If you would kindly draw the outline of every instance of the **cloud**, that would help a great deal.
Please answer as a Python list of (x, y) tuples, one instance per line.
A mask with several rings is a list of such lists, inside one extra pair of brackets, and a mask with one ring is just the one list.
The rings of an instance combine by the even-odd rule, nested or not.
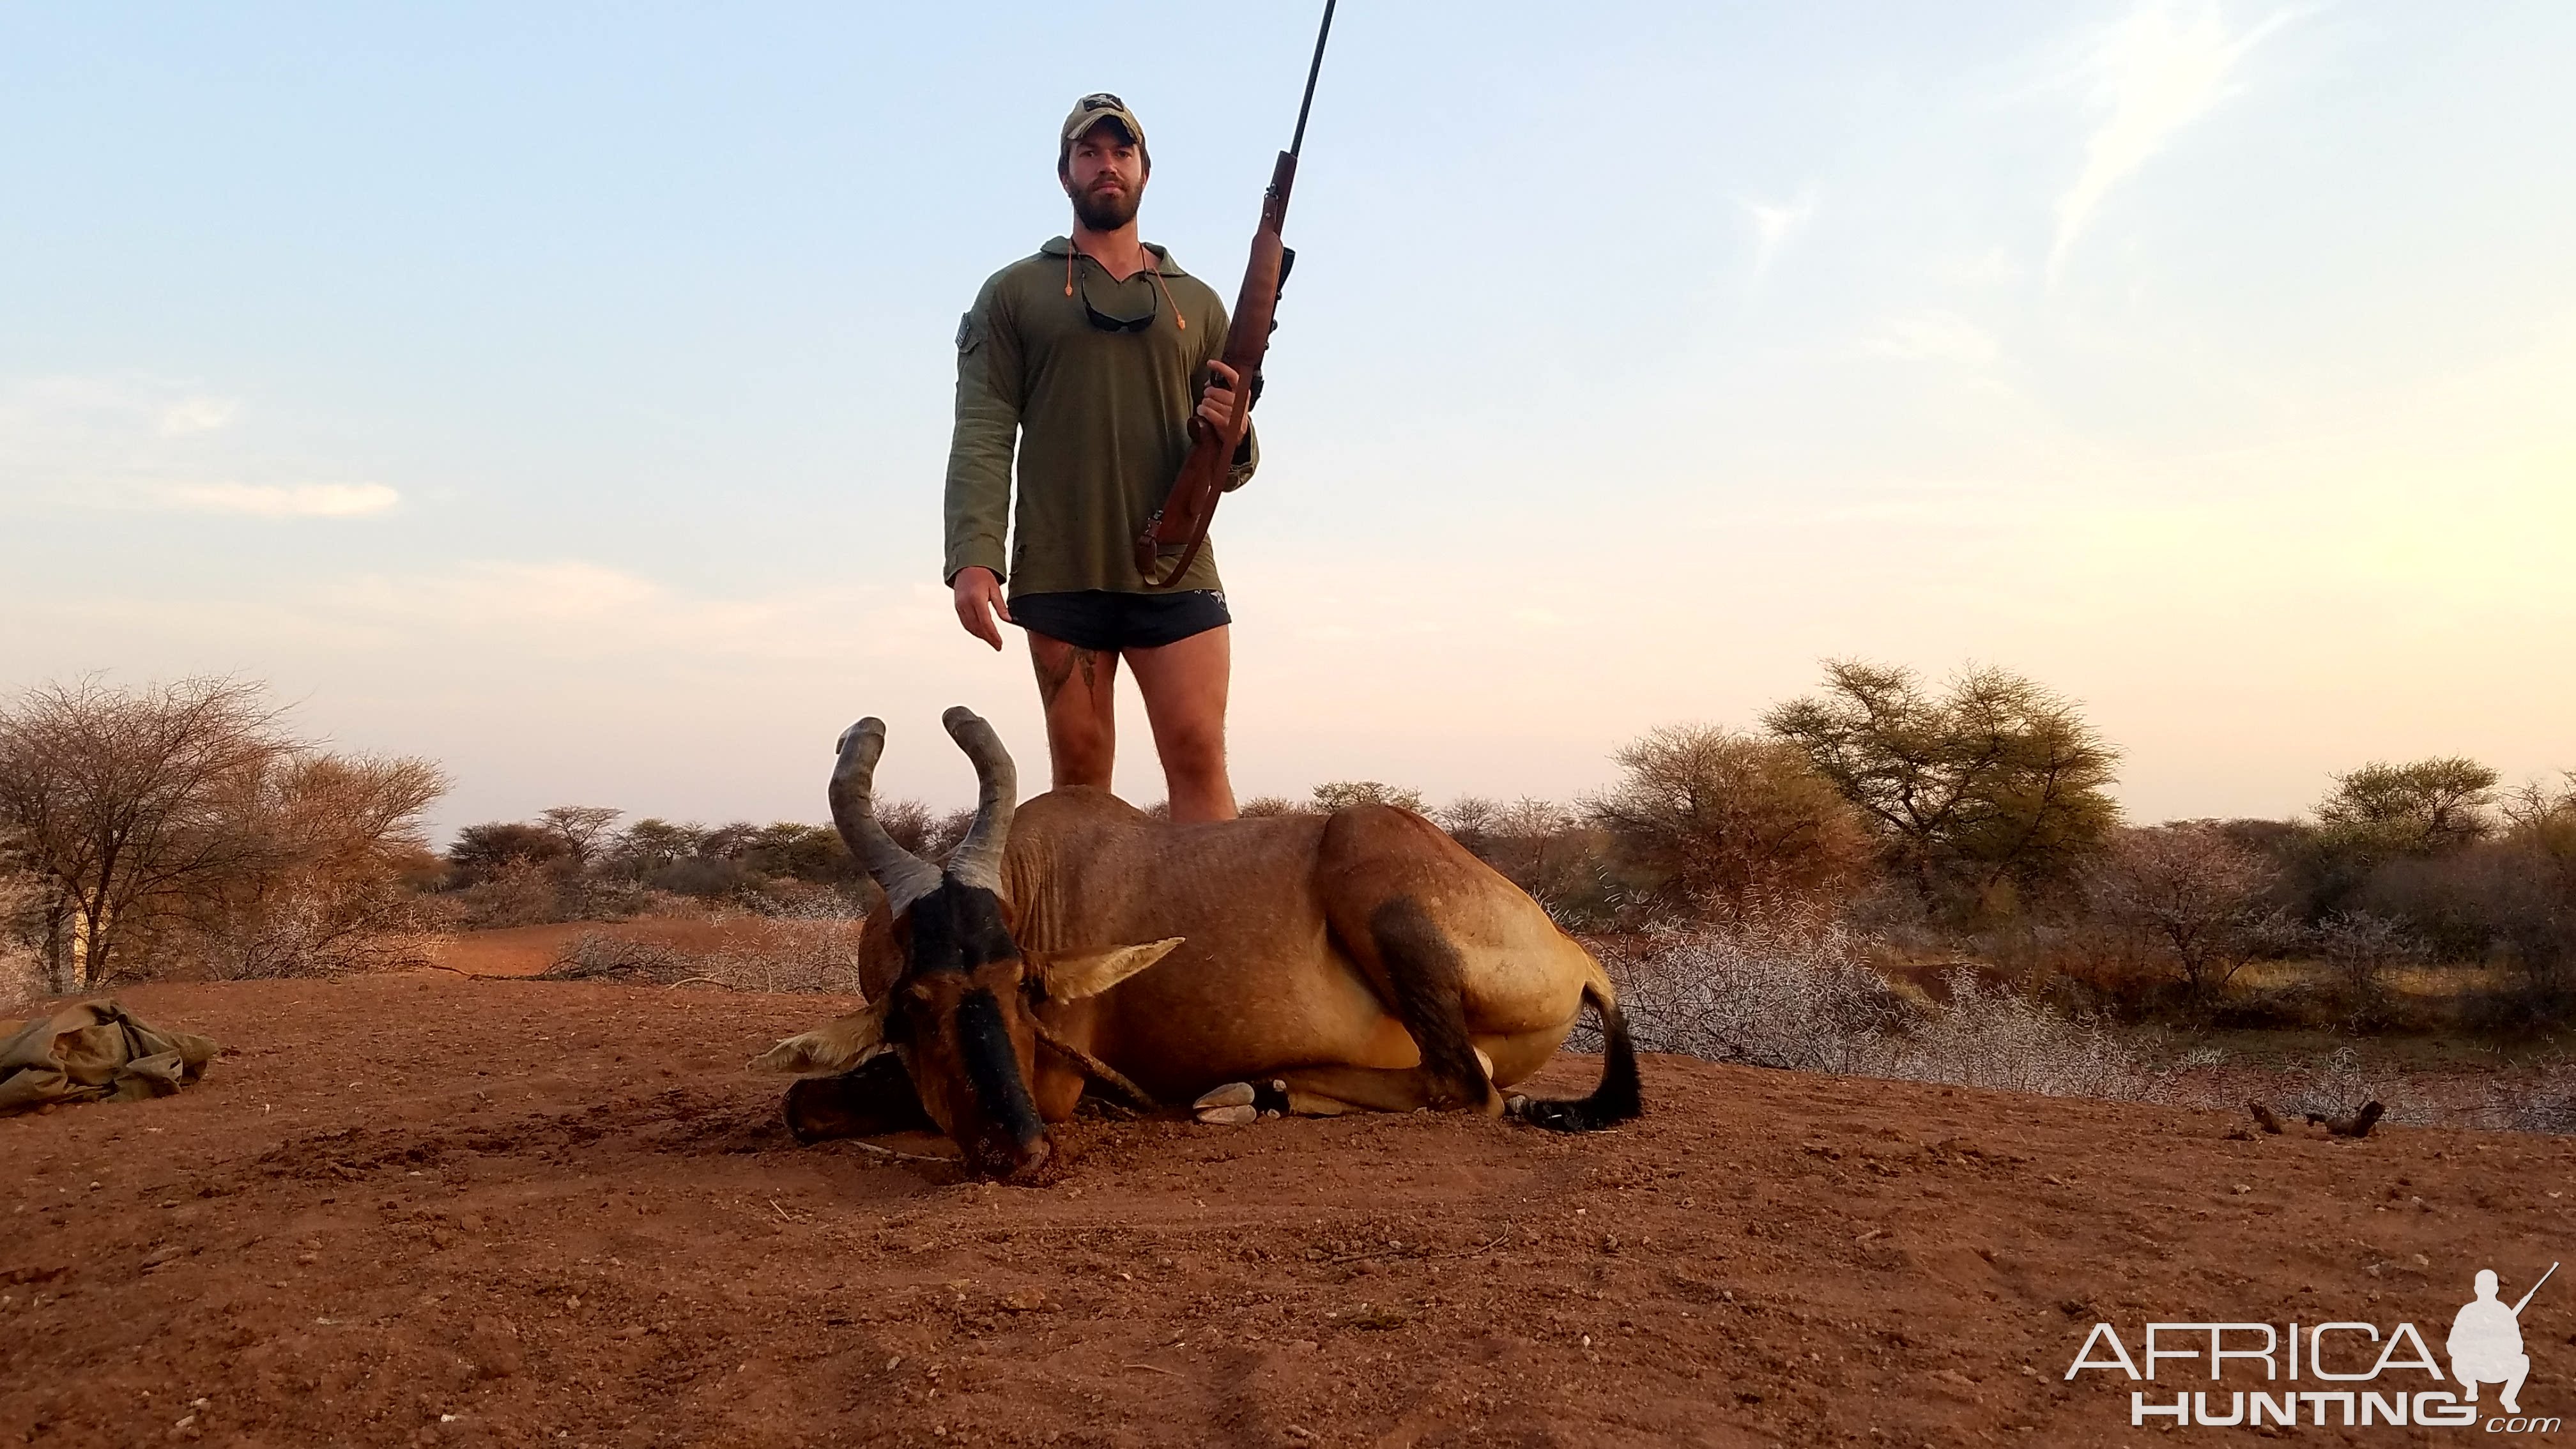
[(270, 519), (359, 517), (384, 513), (404, 501), (397, 488), (382, 483), (344, 481), (352, 470), (306, 448), (276, 409), (251, 409), (198, 383), (134, 375), (0, 377), (0, 512), (131, 511), (218, 514)]
[(484, 562), (464, 564), (444, 574), (392, 579), (371, 576), (345, 591), (343, 602), (366, 611), (467, 624), (588, 621), (632, 616), (648, 608), (660, 611), (670, 607), (665, 590), (651, 579), (579, 559), (546, 562)]
[(1925, 361), (1983, 365), (1997, 360), (2001, 350), (1992, 336), (1963, 317), (1937, 309), (1889, 319), (1878, 334), (1862, 341), (1862, 349), (1869, 354), (1909, 361)]
[(825, 659), (902, 654), (956, 644), (953, 608), (946, 588), (824, 584), (731, 595), (699, 593), (626, 569), (575, 558), (544, 561), (473, 561), (432, 571), (343, 577), (306, 596), (305, 605), (340, 620), (363, 622), (397, 637), (435, 636), (449, 646), (471, 638), (475, 649), (548, 657), (702, 659)]
[(237, 400), (200, 397), (188, 397), (162, 411), (158, 428), (164, 435), (181, 435), (220, 429), (229, 423), (238, 406)]
[(2093, 99), (2102, 119), (2089, 140), (2083, 168), (2056, 204), (2057, 224), (2048, 269), (2052, 283), (2061, 271), (2070, 248), (2094, 218), (2105, 198), (2180, 132), (2236, 91), (2228, 82), (2248, 52), (2293, 17), (2293, 11), (2281, 10), (2242, 34), (2230, 34), (2214, 0), (2148, 0), (2099, 39), (2083, 68), (2093, 76)]
[(184, 511), (237, 514), (260, 517), (357, 517), (388, 511), (401, 501), (397, 489), (381, 484), (314, 484), (283, 486), (226, 482), (164, 485), (152, 489), (147, 496), (157, 506)]
[(1931, 264), (1929, 271), (1935, 280), (1947, 286), (1970, 289), (1988, 289), (2004, 286), (2019, 280), (2024, 272), (2023, 266), (2004, 248), (1996, 247), (1974, 256), (1956, 255), (1943, 258)]
[(1757, 281), (1813, 216), (1816, 204), (1814, 188), (1810, 186), (1789, 202), (1781, 203), (1741, 197), (1738, 202), (1753, 225), (1755, 245), (1751, 274)]

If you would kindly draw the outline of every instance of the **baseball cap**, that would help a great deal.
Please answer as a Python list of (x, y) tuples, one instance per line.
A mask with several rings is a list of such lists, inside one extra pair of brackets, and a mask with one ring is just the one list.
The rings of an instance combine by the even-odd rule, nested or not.
[(1104, 92), (1085, 95), (1076, 102), (1060, 132), (1060, 149), (1067, 149), (1102, 120), (1115, 120), (1125, 129), (1133, 142), (1141, 148), (1145, 143), (1145, 134), (1138, 120), (1117, 95)]

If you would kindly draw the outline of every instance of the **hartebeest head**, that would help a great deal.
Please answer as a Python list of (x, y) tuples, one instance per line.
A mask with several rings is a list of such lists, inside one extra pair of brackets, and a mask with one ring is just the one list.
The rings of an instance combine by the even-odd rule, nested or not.
[(779, 1044), (760, 1063), (790, 1071), (851, 1070), (881, 1052), (899, 1051), (924, 1109), (978, 1172), (1024, 1179), (1039, 1171), (1052, 1147), (1030, 1090), (1038, 1045), (1030, 1011), (1039, 1001), (1076, 999), (1099, 993), (1161, 958), (1180, 941), (1032, 960), (1015, 942), (1006, 917), (1002, 864), (1016, 799), (1016, 769), (992, 727), (963, 706), (947, 710), (942, 723), (976, 768), (980, 795), (974, 823), (941, 869), (912, 854), (890, 836), (874, 812), (873, 773), (884, 747), (885, 727), (877, 718), (865, 718), (843, 733), (828, 793), (835, 822), (844, 842), (886, 894), (889, 946), (903, 962), (893, 985), (861, 1012)]

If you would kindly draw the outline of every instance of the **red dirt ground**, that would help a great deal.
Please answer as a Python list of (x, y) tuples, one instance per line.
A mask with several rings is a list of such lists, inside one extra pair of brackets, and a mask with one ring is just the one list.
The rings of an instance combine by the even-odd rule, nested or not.
[[(0, 1444), (104, 1445), (1216, 1445), (2079, 1444), (2132, 1442), (2125, 1379), (2061, 1379), (2096, 1317), (2115, 1321), (2134, 1354), (2146, 1320), (2411, 1320), (2437, 1348), (2478, 1267), (2502, 1270), (2510, 1297), (2576, 1241), (2576, 1141), (2396, 1128), (2359, 1144), (2298, 1137), (2231, 1140), (2223, 1115), (1648, 1061), (1649, 1117), (1612, 1135), (1570, 1140), (1486, 1119), (1417, 1116), (1271, 1122), (1240, 1129), (1084, 1117), (1061, 1133), (1067, 1170), (1050, 1188), (998, 1188), (840, 1144), (802, 1149), (776, 1123), (781, 1081), (742, 1070), (748, 1055), (848, 1002), (422, 974), (315, 983), (160, 986), (122, 994), (145, 1018), (227, 1044), (204, 1083), (175, 1098), (0, 1121)], [(2576, 1416), (2576, 1285), (2563, 1274), (2526, 1311), (2527, 1410)], [(2318, 1443), (2432, 1443), (2476, 1430), (2307, 1427), (2288, 1436)], [(1593, 1062), (1553, 1067), (1559, 1088), (1588, 1085)]]

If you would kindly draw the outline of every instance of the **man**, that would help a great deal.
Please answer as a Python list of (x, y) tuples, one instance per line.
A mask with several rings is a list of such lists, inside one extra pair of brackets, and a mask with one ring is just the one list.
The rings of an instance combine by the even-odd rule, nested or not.
[(2518, 1321), (2520, 1305), (2504, 1305), (2498, 1299), (2499, 1277), (2492, 1269), (2481, 1269), (2474, 1277), (2475, 1299), (2459, 1311), (2446, 1343), (2455, 1378), (2462, 1384), (2466, 1401), (2475, 1404), (2481, 1382), (2501, 1384), (2500, 1404), (2509, 1415), (2519, 1413), (2518, 1394), (2528, 1375), (2531, 1360), (2524, 1352)]
[[(1141, 125), (1116, 95), (1083, 96), (1059, 132), (1058, 177), (1074, 207), (1073, 231), (990, 277), (959, 326), (956, 419), (945, 487), (946, 575), (962, 627), (998, 650), (1004, 646), (995, 616), (1026, 631), (1044, 708), (1054, 786), (1109, 786), (1114, 755), (1114, 683), (1121, 660), (1135, 674), (1165, 773), (1174, 821), (1229, 820), (1237, 812), (1225, 765), (1224, 720), (1230, 671), (1230, 618), (1210, 550), (1169, 591), (1149, 592), (1132, 559), (1133, 542), (1166, 495), (1191, 445), (1191, 417), (1220, 429), (1230, 420), (1238, 378), (1220, 359), (1229, 321), (1218, 295), (1180, 269), (1163, 248), (1140, 242), (1136, 214), (1152, 166)], [(1239, 486), (1252, 473), (1258, 454), (1248, 433), (1227, 487)], [(1004, 545), (1016, 442), (1019, 496), (1007, 560)]]

